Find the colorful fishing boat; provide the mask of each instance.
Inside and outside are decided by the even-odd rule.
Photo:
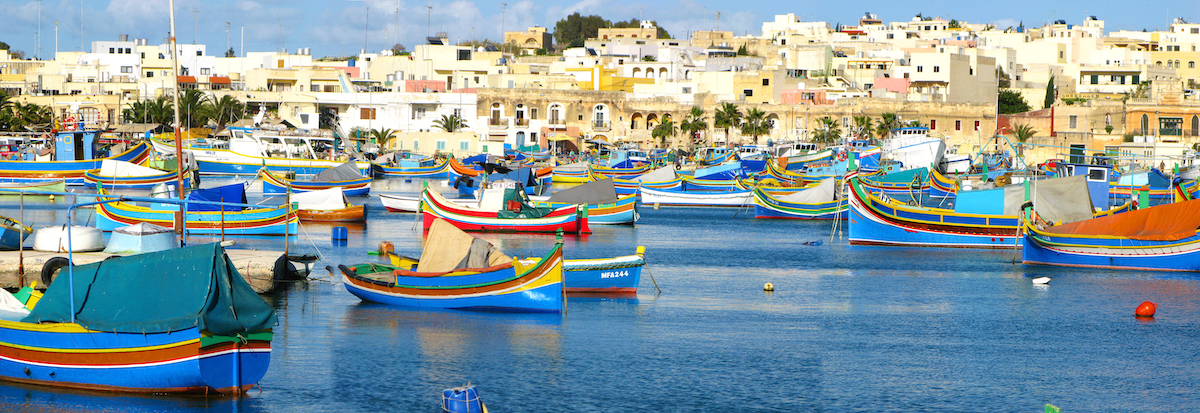
[[[957,195],[952,209],[909,204],[870,190],[856,177],[849,181],[850,192],[849,243],[853,245],[881,245],[968,248],[1014,248],[1019,246],[1018,237],[1020,206],[1027,200],[1033,200],[1034,210],[1049,222],[1071,222],[1088,219],[1097,215],[1088,199],[1088,188],[1083,176],[1038,180],[1029,191],[1021,184],[990,190],[961,191]],[[1099,214],[1113,214],[1124,209],[1112,209]]]
[[[616,178],[629,179],[644,174],[650,170],[650,165],[647,163],[627,163],[627,164],[614,167],[599,166],[593,165],[591,171],[609,178]]]
[[[347,162],[332,168],[322,171],[310,180],[303,180],[291,179],[276,175],[268,169],[262,169],[260,174],[263,178],[263,195],[282,195],[287,193],[289,188],[294,193],[299,193],[324,190],[332,188],[341,188],[345,196],[368,196],[370,189],[372,178],[362,176],[354,162]]]
[[[561,312],[564,306],[562,242],[561,235],[553,248],[538,260],[522,260],[507,256],[487,242],[464,233],[446,220],[436,219],[430,226],[420,259],[396,256],[389,251],[383,251],[391,260],[390,265],[370,263],[351,266],[339,265],[346,290],[365,301],[408,307],[492,311]]]
[[[960,184],[957,178],[947,176],[935,170],[930,173],[928,182],[929,186],[929,195],[932,197],[952,197],[959,190]]]
[[[725,191],[699,191],[677,190],[661,190],[646,188],[641,188],[641,203],[645,205],[704,207],[739,207],[751,205],[752,190],[746,189],[740,189]]]
[[[553,183],[580,183],[587,182],[591,173],[590,164],[586,162],[577,162],[575,163],[554,166],[552,169],[553,175],[552,179]]]
[[[335,187],[323,190],[306,192],[292,195],[291,199],[297,206],[297,215],[301,221],[310,222],[366,222],[364,205],[353,205],[346,198],[341,188]]]
[[[96,188],[100,186],[111,189],[151,189],[157,184],[178,185],[179,179],[179,170],[167,171],[151,168],[128,162],[113,160],[103,160],[100,168],[85,171],[83,178],[85,186],[89,188]],[[189,171],[185,169],[183,182],[184,188],[190,188],[193,180],[188,175]]]
[[[1047,227],[1037,222],[1030,222],[1025,225],[1023,263],[1046,265],[1134,270],[1175,271],[1200,271],[1200,233],[1196,232],[1200,224],[1200,200],[1188,200],[1082,221]]]
[[[786,195],[776,195],[772,194],[761,187],[755,187],[753,191],[755,210],[755,218],[768,219],[846,219],[849,204],[837,196],[837,180],[833,178],[826,178],[815,186]]]
[[[567,233],[590,233],[589,222],[586,207],[571,205],[555,209],[534,207],[518,184],[508,188],[495,187],[485,190],[477,206],[460,205],[448,200],[439,193],[428,188],[422,192],[421,201],[424,228],[428,229],[438,218],[443,219],[466,231],[526,232],[555,232],[560,230]]]
[[[1130,199],[1138,199],[1133,196],[1136,192],[1139,198],[1144,191],[1148,196],[1149,205],[1140,205],[1144,207],[1171,202],[1173,198],[1172,179],[1167,177],[1156,168],[1143,171],[1119,174],[1114,174],[1110,179],[1109,194],[1111,198],[1117,202]]]
[[[239,207],[190,204],[187,208],[185,225],[188,234],[227,235],[273,235],[298,234],[298,215],[287,205],[272,207],[259,207],[243,209]],[[97,225],[101,230],[110,231],[120,227],[144,222],[166,227],[174,227],[175,215],[179,210],[177,206],[154,203],[144,206],[130,202],[118,201],[98,205],[96,209]],[[239,183],[222,187],[192,191],[186,197],[190,200],[198,200],[245,204],[244,185]],[[100,194],[107,193],[101,188]]]
[[[630,178],[608,178],[603,175],[596,173],[590,173],[590,181],[612,180],[615,188],[618,195],[633,195],[637,194],[640,187],[645,187],[659,189],[667,189],[682,188],[684,179],[677,175],[673,166],[666,166],[651,171],[638,177]]]
[[[0,251],[11,251],[20,249],[27,236],[34,232],[31,228],[22,224],[16,220],[8,217],[0,216]]]
[[[633,194],[621,196],[617,192],[612,179],[598,180],[556,192],[543,202],[535,199],[534,205],[538,207],[559,208],[575,205],[586,206],[589,224],[614,225],[633,225],[639,217],[636,207],[636,200],[637,196]]]
[[[418,161],[406,160],[398,160],[398,166],[390,166],[377,163],[371,164],[376,177],[414,179],[427,178],[429,179],[448,178],[450,170],[451,161],[447,159],[436,160],[427,158]]]
[[[192,154],[197,162],[199,173],[207,175],[255,175],[264,167],[274,172],[292,171],[298,175],[314,175],[324,170],[341,165],[344,161],[327,159],[333,157],[313,146],[334,147],[333,138],[300,136],[281,136],[278,132],[242,127],[230,127],[228,140],[209,143],[183,146],[184,151]],[[175,155],[175,144],[173,140],[156,137],[149,140],[157,153]],[[369,175],[372,163],[365,161],[355,161],[361,175]]]
[[[636,294],[640,281],[640,273],[646,262],[644,258],[644,247],[638,246],[635,255],[622,256],[611,258],[587,259],[565,259],[563,268],[565,281],[565,292],[570,293],[629,294]]]
[[[40,161],[0,160],[0,180],[19,182],[36,182],[50,180],[65,180],[67,185],[83,185],[85,171],[101,168],[103,160],[116,160],[134,163],[141,163],[151,155],[150,147],[144,143],[138,143],[122,153],[110,157],[96,158],[98,142],[98,131],[89,132],[60,132],[55,136],[56,161]]]
[[[0,182],[0,196],[20,196],[22,193],[29,194],[40,192],[65,192],[66,186],[65,180],[49,180],[47,181],[11,182]]]
[[[277,323],[274,309],[252,290],[217,243],[123,257],[115,257],[99,262],[71,267],[70,278],[65,271],[21,321],[0,321],[0,379],[31,385],[119,392],[152,393],[239,394],[251,389],[266,373],[270,361],[272,329]]]

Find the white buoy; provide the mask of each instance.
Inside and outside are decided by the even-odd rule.
[[[656,202],[656,203],[653,204],[653,209],[655,210],[659,210],[660,204]]]
[[[765,284],[763,288],[765,292],[772,292],[774,291],[774,287],[773,284],[768,282],[768,283]]]
[[[1032,279],[1032,284],[1037,285],[1048,285],[1051,279],[1050,277],[1039,277],[1037,278]]]

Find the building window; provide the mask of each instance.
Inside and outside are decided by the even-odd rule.
[[[440,140],[436,142],[436,149],[440,151],[445,150],[446,150],[446,141]]]
[[[753,96],[753,90],[749,89],[745,89],[743,92],[746,97],[750,97]]]
[[[535,108],[530,108],[530,119],[534,119],[534,120],[538,119],[538,108],[534,107]]]
[[[940,72],[940,67],[938,66],[934,66],[933,68],[933,72],[938,73],[936,72]]]
[[[425,108],[423,108],[417,107],[413,112],[413,119],[421,119],[425,117]]]
[[[109,52],[110,54],[114,54],[115,52],[114,48],[109,48]]]
[[[961,120],[955,120],[955,129],[956,131],[960,131],[961,129]]]
[[[469,49],[460,49],[459,51],[458,49],[457,60],[461,61],[470,60],[471,60],[471,50]]]
[[[931,119],[930,122],[930,129],[932,130],[936,130],[937,128],[937,126],[936,119]]]
[[[122,74],[123,73],[132,73],[133,67],[131,66],[122,66],[120,70]]]
[[[469,149],[469,142],[467,141],[460,141],[459,150],[462,151],[468,151]]]
[[[201,68],[201,75],[210,75],[210,68]]]
[[[981,127],[981,122],[979,121],[974,121],[974,129],[975,131],[979,131]]]
[[[462,117],[462,109],[460,108],[457,108],[453,109],[453,116],[454,116],[461,119]]]
[[[1069,128],[1073,129],[1077,128],[1077,115],[1070,115],[1069,118]]]
[[[413,150],[415,151],[419,149],[419,141],[417,140],[413,140]]]
[[[769,86],[769,79],[762,79],[762,85],[765,86]]]
[[[154,72],[152,71],[147,71],[145,77],[150,78],[154,77]]]
[[[923,72],[923,66],[917,66],[917,71],[918,73]]]
[[[195,53],[196,56],[202,56],[202,51],[197,50]]]
[[[124,51],[125,54],[131,54],[131,48],[125,48]]]
[[[376,119],[376,108],[360,108],[360,119],[365,120],[372,120]]]
[[[310,85],[310,91],[313,92],[319,92],[321,91],[321,87],[318,85]]]

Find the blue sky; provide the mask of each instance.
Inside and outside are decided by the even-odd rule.
[[[737,35],[760,33],[762,23],[777,14],[796,13],[806,21],[853,24],[867,11],[886,21],[904,21],[919,13],[978,23],[995,23],[1003,28],[1023,21],[1029,27],[1060,18],[1076,24],[1089,14],[1106,21],[1106,31],[1166,28],[1175,16],[1200,22],[1200,0],[1164,0],[1138,4],[1079,0],[1046,1],[1016,0],[997,2],[952,1],[894,2],[847,0],[829,2],[762,1],[749,3],[709,0],[666,0],[658,2],[636,2],[625,0],[584,0],[559,2],[543,0],[443,1],[417,0],[258,0],[180,0],[176,1],[177,37],[181,43],[207,43],[210,54],[220,55],[227,47],[226,26],[229,22],[228,44],[241,52],[242,30],[247,51],[268,51],[309,47],[315,56],[350,54],[364,48],[377,51],[397,42],[409,47],[421,43],[428,32],[447,31],[452,41],[480,38],[501,39],[502,29],[513,30],[535,25],[550,27],[569,13],[596,14],[613,21],[637,18],[656,21],[677,38],[689,32],[717,28],[716,12],[720,12],[720,29],[734,31]],[[0,0],[0,39],[31,57],[37,54],[35,44],[41,4],[41,55],[50,57],[55,49],[55,21],[58,21],[58,51],[81,50],[81,29],[84,49],[96,40],[116,40],[120,34],[149,39],[150,44],[161,43],[169,31],[167,0]]]

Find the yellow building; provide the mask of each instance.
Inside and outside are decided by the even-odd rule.
[[[504,42],[507,44],[516,44],[520,46],[523,54],[534,55],[538,49],[549,49],[553,47],[553,37],[544,27],[534,26],[525,31],[508,31],[504,33]]]
[[[588,68],[566,68],[567,72],[575,74],[580,90],[611,91],[616,91],[632,93],[634,85],[641,84],[654,84],[655,80],[651,78],[638,78],[617,76],[618,69],[610,69],[599,66],[595,66]]]

